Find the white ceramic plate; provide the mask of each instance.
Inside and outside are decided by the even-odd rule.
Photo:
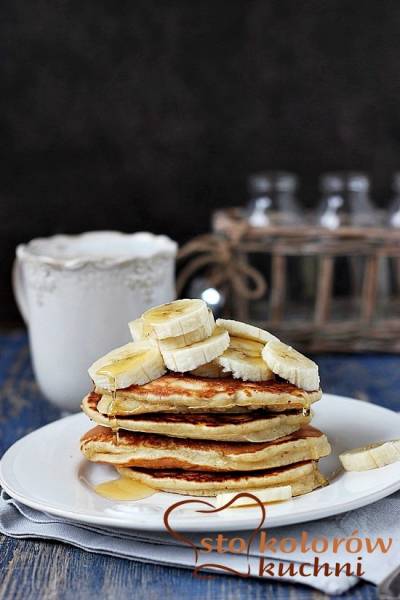
[[[59,420],[28,435],[17,442],[5,453],[0,464],[0,483],[9,495],[31,507],[54,515],[85,523],[129,529],[164,530],[163,517],[165,509],[173,503],[188,497],[164,493],[158,493],[143,500],[131,502],[110,501],[99,496],[92,490],[92,486],[115,477],[113,467],[88,463],[79,452],[79,438],[91,425],[86,415],[80,414]],[[338,455],[342,451],[376,441],[398,438],[400,430],[400,415],[379,406],[343,397],[325,394],[322,400],[315,406],[313,424],[327,434],[333,449],[332,455],[320,461],[321,469],[331,480],[331,485],[298,498],[268,507],[266,523],[271,527],[310,521],[357,508],[372,503],[400,489],[400,462],[379,469],[358,473],[341,472],[332,477],[339,466]],[[259,508],[246,508],[227,511],[217,514],[201,515],[195,510],[205,507],[193,505],[175,511],[171,522],[175,530],[188,531],[224,531],[254,528],[260,521]]]

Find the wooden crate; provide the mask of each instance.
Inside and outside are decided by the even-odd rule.
[[[221,248],[226,244],[225,254],[229,254],[230,258],[219,261],[213,258],[210,266],[214,279],[220,269],[226,292],[230,300],[228,316],[266,328],[284,339],[310,351],[377,351],[400,352],[400,231],[383,227],[371,228],[345,227],[332,231],[316,226],[303,225],[299,226],[254,228],[242,217],[240,209],[233,208],[216,212],[213,217],[213,227],[214,235]],[[248,256],[259,254],[270,262],[267,297],[257,300],[261,310],[254,316],[255,299],[247,297],[222,274],[231,268],[232,273],[238,264],[248,264]],[[316,264],[315,288],[311,299],[307,317],[296,314],[298,307],[292,301],[288,318],[288,298],[287,263],[292,257],[313,257]],[[363,267],[357,289],[350,285],[348,296],[339,300],[334,298],[335,271],[334,266],[337,257],[346,257],[350,264],[359,265],[361,256]],[[379,285],[382,275],[382,269],[386,269],[390,258],[397,293],[387,300],[382,315],[382,308],[378,303]],[[358,308],[356,314],[349,314],[350,306]],[[183,247],[182,257],[190,254]],[[337,312],[340,304],[342,313]],[[213,257],[212,250],[208,256]]]

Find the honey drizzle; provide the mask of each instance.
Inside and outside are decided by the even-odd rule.
[[[158,490],[136,480],[125,477],[119,477],[119,478],[104,482],[94,486],[94,491],[98,494],[110,500],[125,501],[131,501],[143,499],[153,495],[158,492]],[[111,424],[111,428],[115,436],[115,443],[119,445],[119,430],[117,416],[112,414],[114,411],[114,407],[116,400],[117,389],[116,384],[116,377],[108,377],[112,384],[111,395],[111,403],[109,409]]]
[[[99,484],[94,487],[94,491],[98,494],[110,500],[127,501],[139,500],[151,496],[159,491],[137,480],[124,477],[104,482]]]
[[[114,435],[114,440],[117,446],[119,445],[119,428],[117,424],[118,422],[116,415],[113,414],[114,410],[114,406],[116,401],[117,388],[116,387],[116,378],[114,375],[111,380],[112,384],[111,397],[111,404],[109,410],[111,414],[111,428]]]

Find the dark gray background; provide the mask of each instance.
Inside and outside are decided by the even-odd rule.
[[[169,234],[180,242],[209,228],[210,213],[215,207],[245,202],[244,180],[248,173],[260,169],[282,168],[296,171],[302,178],[301,198],[308,206],[317,200],[316,178],[321,171],[346,168],[368,170],[373,177],[376,202],[387,202],[391,172],[400,167],[400,1],[201,0],[81,1],[73,2],[2,0],[0,24],[1,66],[0,123],[1,172],[0,187],[0,323],[18,318],[9,287],[9,271],[15,245],[34,236],[112,227],[127,231],[146,229]]]

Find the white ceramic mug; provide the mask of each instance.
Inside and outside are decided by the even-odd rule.
[[[144,233],[127,234],[103,231],[84,233],[76,236],[58,235],[48,238],[39,238],[17,247],[13,273],[13,283],[16,300],[28,328],[34,372],[41,390],[47,399],[66,410],[78,410],[82,398],[92,386],[86,370],[93,361],[113,348],[131,340],[127,322],[135,318],[148,308],[175,299],[175,269],[176,243],[167,237]]]

